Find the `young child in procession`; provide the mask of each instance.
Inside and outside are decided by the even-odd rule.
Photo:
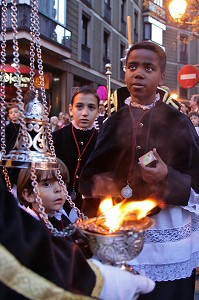
[[[194,111],[189,113],[189,117],[196,130],[196,131],[199,136],[199,112],[196,112]]]
[[[95,90],[87,87],[80,87],[75,90],[72,97],[71,103],[69,106],[69,111],[72,118],[72,122],[68,125],[57,131],[53,133],[53,138],[56,156],[64,162],[68,168],[70,176],[70,180],[68,186],[68,191],[72,199],[77,207],[81,210],[82,201],[82,197],[78,190],[78,186],[79,176],[83,166],[86,162],[93,150],[96,142],[98,132],[95,128],[95,120],[98,114],[99,110],[99,97]]]
[[[156,287],[151,293],[139,296],[139,300],[194,300],[195,269],[199,264],[199,168],[199,140],[195,129],[187,117],[175,108],[162,102],[157,91],[157,87],[162,85],[165,77],[166,53],[159,45],[149,41],[144,41],[131,46],[126,56],[126,84],[131,96],[131,100],[128,105],[124,105],[105,122],[99,134],[95,148],[82,171],[79,183],[79,190],[84,196],[83,212],[90,217],[96,216],[100,200],[107,196],[120,197],[132,201],[153,198],[160,203],[161,208],[152,215],[156,225],[145,232],[145,241],[143,249],[137,257],[128,263],[138,272],[143,270],[147,276],[156,281]],[[147,162],[144,158],[152,157],[151,161]]]
[[[45,210],[45,213],[48,215],[48,219],[53,226],[55,228],[59,231],[64,230],[64,228],[73,223],[78,219],[78,215],[75,209],[70,207],[69,203],[66,200],[66,194],[59,182],[56,174],[57,170],[36,170],[36,174],[37,178],[39,195],[42,201],[42,205]],[[46,225],[39,210],[39,206],[36,200],[36,195],[33,189],[32,181],[31,176],[31,172],[30,168],[26,169],[21,169],[19,174],[17,186],[17,196],[22,208],[32,216]],[[69,237],[67,239],[76,243],[82,251],[86,258],[90,258],[92,255],[89,245],[88,240],[78,232],[76,231]],[[59,166],[60,173],[62,177],[63,182],[67,185],[69,181],[69,174],[68,170],[66,166],[61,160],[57,159]],[[67,210],[67,212],[63,207],[65,203]]]
[[[36,170],[36,174],[37,178],[39,195],[42,201],[43,207],[45,208],[45,212],[48,216],[49,220],[56,229],[61,230],[69,224],[74,223],[77,218],[76,212],[67,203],[68,207],[68,213],[64,210],[63,206],[66,202],[66,195],[57,178],[56,170]],[[23,206],[25,210],[37,219],[43,222],[39,209],[39,205],[36,201],[36,196],[33,190],[31,175],[31,168],[21,169],[19,175],[17,185],[17,195],[18,199]],[[69,175],[68,170],[66,166],[61,160],[57,159],[59,166],[61,176],[66,185],[68,184],[69,180]]]

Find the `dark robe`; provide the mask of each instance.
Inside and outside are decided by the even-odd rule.
[[[69,194],[72,192],[73,188],[74,175],[75,171],[78,161],[78,152],[77,148],[72,132],[72,124],[68,124],[70,125],[64,127],[53,133],[53,138],[56,156],[64,162],[68,168],[70,176],[70,180],[68,186],[68,190]],[[75,191],[77,195],[76,199],[74,201],[77,207],[81,209],[82,202],[82,198],[80,193],[78,193],[78,184],[79,180],[78,178],[83,167],[88,159],[94,148],[96,142],[97,136],[97,132],[94,128],[90,130],[82,130],[74,128],[74,132],[81,152],[82,152],[89,140],[94,130],[94,135],[87,148],[81,159],[80,167],[79,167],[75,181]],[[63,206],[68,213],[68,208],[66,207],[67,203]]]
[[[10,122],[5,128],[6,149],[6,154],[7,154],[14,148],[19,131],[20,127],[20,125],[15,123]],[[7,168],[11,185],[16,184],[17,184],[18,176],[20,170],[15,168]],[[4,176],[5,175],[1,174],[2,178],[4,178]],[[2,174],[2,171],[1,172]]]
[[[199,194],[199,138],[194,127],[188,117],[171,106],[159,101],[152,109],[143,111],[143,110],[126,105],[121,108],[106,121],[99,134],[95,149],[83,169],[80,177],[79,186],[80,193],[87,197],[103,197],[109,195],[115,196],[120,195],[122,189],[127,183],[128,178],[129,183],[133,190],[133,195],[131,199],[140,200],[145,199],[151,195],[151,191],[148,184],[143,180],[139,169],[138,158],[154,148],[156,148],[159,155],[168,167],[168,174],[163,184],[158,186],[157,196],[167,204],[176,205],[187,205],[190,193],[191,187]],[[87,198],[84,203],[84,213],[90,216],[96,214],[98,203]]]
[[[0,187],[0,242],[9,252],[13,254],[18,261],[24,266],[66,290],[79,294],[86,295],[91,295],[92,290],[95,285],[96,278],[94,273],[87,263],[81,252],[75,244],[61,238],[50,236],[46,227],[24,211],[18,208],[17,201],[12,194],[2,187]],[[0,283],[0,298],[5,300],[10,299],[21,300],[26,298],[12,290],[2,283]]]

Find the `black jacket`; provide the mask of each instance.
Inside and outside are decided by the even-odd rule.
[[[142,116],[139,121],[133,124],[131,114],[136,115],[139,109],[126,105],[108,119],[99,134],[95,149],[83,169],[80,177],[79,186],[80,192],[87,197],[103,197],[110,194],[113,196],[120,194],[122,188],[127,184],[128,174],[130,170],[130,183],[133,188],[133,194],[132,199],[142,200],[147,198],[151,193],[148,185],[142,178],[138,164],[138,158],[154,148],[156,148],[158,153],[163,161],[167,164],[169,172],[161,191],[158,196],[165,202],[172,205],[186,205],[189,198],[191,187],[199,194],[199,138],[194,127],[188,117],[169,105],[162,102],[158,101],[152,109],[140,112]],[[131,162],[132,166],[130,169]]]

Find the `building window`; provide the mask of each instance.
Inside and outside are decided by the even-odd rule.
[[[88,65],[90,65],[90,48],[88,47],[89,41],[88,42],[89,34],[89,24],[90,20],[87,16],[83,14],[82,17],[82,30],[81,39],[82,37],[81,44],[82,42],[81,49],[81,59],[82,63],[84,63]]]
[[[124,22],[125,22],[126,15],[125,10],[126,12],[126,0],[121,0],[121,21]]]
[[[88,25],[90,20],[84,15],[82,17],[82,44],[86,46],[88,46]]]
[[[110,0],[104,0],[104,17],[106,20],[107,21],[110,23],[111,21],[111,11]]]
[[[91,6],[91,0],[83,0],[83,2],[89,6],[90,8]]]
[[[180,35],[180,46],[179,44],[180,48],[180,63],[187,64],[188,62],[188,57],[187,48],[188,40],[187,36],[184,35]]]
[[[134,31],[134,42],[138,42],[138,12],[136,11],[134,11],[134,21],[133,19],[134,25],[133,24]]]
[[[188,99],[188,90],[184,88],[180,87],[179,92],[179,96],[182,98]]]
[[[110,0],[104,0],[104,2],[110,9]]]
[[[154,0],[154,3],[162,7],[163,7],[163,0]]]
[[[151,24],[149,23],[145,23],[144,26],[144,39],[147,40],[151,40]]]
[[[66,16],[67,0],[55,0],[57,1],[51,0],[40,0],[39,3],[39,11],[46,15],[47,17],[56,21],[62,25],[66,27]]]
[[[122,61],[120,63],[120,79],[123,80],[125,79],[125,74],[123,68],[124,65]],[[126,54],[125,51],[126,48],[125,47],[122,43],[120,46],[120,57],[123,58],[124,58]]]
[[[108,63],[110,62],[109,57],[109,44],[110,34],[106,31],[104,31],[103,44],[103,57],[104,63]]]
[[[144,26],[144,39],[149,40],[150,40],[157,43],[161,45],[163,44],[163,29],[158,26],[154,25],[156,24],[150,23],[145,23]]]

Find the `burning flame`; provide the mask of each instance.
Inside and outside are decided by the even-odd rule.
[[[100,212],[104,212],[112,207],[113,207],[113,203],[112,198],[107,198],[105,199],[100,203],[99,208]]]
[[[125,200],[113,206],[112,200],[111,198],[107,198],[102,201],[100,205],[100,209],[102,213],[99,217],[100,218],[105,217],[105,220],[104,225],[109,228],[109,230],[113,231],[117,229],[121,226],[124,221],[125,217],[129,215],[136,220],[139,220],[145,217],[146,217],[147,213],[152,210],[152,209],[158,205],[157,201],[156,201],[152,199],[148,199],[141,201],[130,201],[128,202]]]

